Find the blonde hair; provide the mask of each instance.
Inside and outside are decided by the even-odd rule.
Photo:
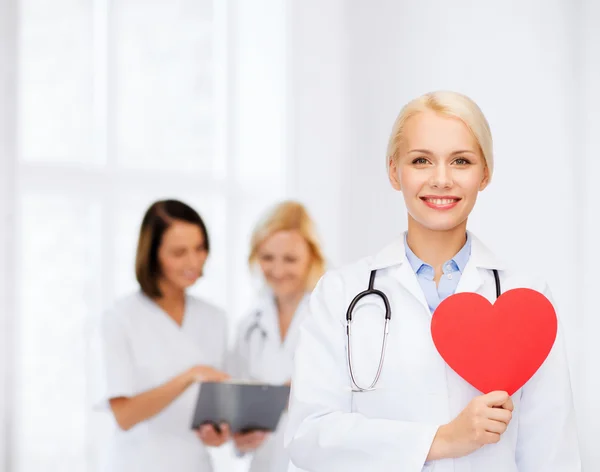
[[[402,142],[404,128],[407,120],[418,113],[430,110],[443,115],[460,119],[469,129],[475,138],[487,165],[490,180],[493,173],[493,142],[489,124],[479,106],[470,98],[460,93],[449,91],[435,91],[423,95],[412,100],[402,108],[393,126],[387,149],[386,162],[386,167],[398,157],[399,148]]]
[[[307,291],[311,291],[325,271],[326,263],[317,235],[314,223],[304,206],[298,202],[292,201],[284,201],[271,208],[263,217],[256,226],[251,236],[250,253],[248,259],[248,263],[252,267],[256,262],[260,245],[273,234],[280,231],[298,231],[308,244],[311,255],[311,264],[307,280]]]

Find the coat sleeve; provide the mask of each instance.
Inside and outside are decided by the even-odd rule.
[[[343,283],[338,273],[330,272],[320,281],[311,298],[308,317],[302,327],[295,356],[288,424],[285,434],[285,440],[293,465],[303,470],[313,472],[328,472],[340,470],[347,472],[362,472],[366,470],[393,470],[407,472],[418,472],[422,470],[439,425],[382,419],[374,419],[352,411],[352,393],[345,352],[346,342],[345,327],[341,313],[345,313]]]
[[[519,418],[516,457],[519,472],[581,472],[581,465],[569,370],[563,332],[559,319],[558,332],[553,348],[544,363],[522,389]],[[548,299],[552,300],[548,286],[543,293]]]
[[[93,405],[94,409],[102,410],[108,407],[110,399],[120,397],[130,397],[136,394],[134,382],[135,368],[129,340],[123,318],[118,312],[111,311],[102,316],[95,328],[92,338],[92,343],[94,351],[94,359],[93,372],[95,379],[95,384],[93,394]]]

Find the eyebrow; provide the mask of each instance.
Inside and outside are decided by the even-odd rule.
[[[423,154],[432,155],[434,154],[430,151],[425,149],[414,149],[409,151],[409,153],[419,153]],[[471,150],[458,150],[451,153],[452,156],[460,154],[476,154],[476,152]]]

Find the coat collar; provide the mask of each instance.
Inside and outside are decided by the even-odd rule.
[[[275,296],[270,288],[264,287],[259,295],[259,299],[254,314],[254,322],[258,323],[268,336],[274,339],[280,339],[280,331],[277,307],[275,301]],[[305,311],[305,307],[308,303],[311,294],[307,291],[299,304],[289,327],[288,331],[299,321],[300,315]]]
[[[422,289],[416,276],[406,256],[404,235],[381,250],[373,259],[370,265],[370,270],[391,269],[402,286],[414,296],[425,308],[429,314],[429,308]],[[504,270],[504,265],[498,259],[479,239],[469,232],[469,236],[471,240],[471,255],[461,276],[456,292],[476,292],[483,286],[484,280],[481,274],[482,270]]]
[[[396,239],[390,244],[385,247],[376,254],[371,264],[371,270],[377,270],[405,264],[410,265],[406,256],[405,245],[405,234],[401,237]],[[504,270],[505,266],[495,255],[492,251],[487,248],[473,233],[468,232],[471,240],[471,255],[467,264],[481,269],[489,269]]]

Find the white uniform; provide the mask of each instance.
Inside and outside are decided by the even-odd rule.
[[[234,352],[231,361],[231,374],[237,378],[253,380],[279,385],[286,383],[291,379],[293,364],[293,357],[299,334],[299,328],[306,315],[309,295],[307,294],[299,305],[286,334],[285,340],[282,345],[277,310],[272,292],[268,292],[260,297],[259,301],[250,313],[240,324],[239,332]],[[284,412],[276,431],[269,436],[261,446],[255,451],[249,472],[285,472],[289,463],[289,457],[283,446],[283,437],[287,416]]]
[[[398,240],[374,256],[326,274],[316,288],[310,301],[309,315],[302,328],[296,354],[288,423],[285,439],[293,463],[298,469],[313,472],[362,472],[366,470],[404,472],[577,472],[581,470],[570,382],[562,328],[547,360],[525,386],[513,395],[514,409],[512,420],[499,443],[485,446],[465,457],[425,462],[438,427],[453,420],[479,392],[450,369],[437,352],[430,335],[431,314],[417,278],[406,258],[403,238]],[[352,392],[346,354],[346,310],[354,296],[368,287],[370,271],[377,270],[374,286],[389,297],[392,314],[384,366],[377,388],[366,392]],[[384,323],[383,304],[377,297],[366,297],[355,307],[352,333],[353,365],[359,385],[369,385],[373,379],[379,362]],[[495,286],[492,269],[499,269],[502,292],[519,287],[533,288],[550,297],[547,284],[509,271],[472,235],[471,255],[459,282],[457,292],[476,292],[494,302]]]
[[[140,292],[129,296],[116,304],[115,308],[103,316],[99,332],[99,379],[95,402],[98,407],[108,407],[108,399],[118,397],[130,397],[157,387],[195,365],[207,365],[223,370],[227,345],[227,328],[224,313],[217,308],[199,299],[187,295],[184,319],[181,327],[156,304]],[[114,472],[207,472],[212,470],[209,454],[202,443],[190,428],[199,386],[194,384],[159,414],[138,424],[128,431],[123,431],[116,427],[103,470]]]

